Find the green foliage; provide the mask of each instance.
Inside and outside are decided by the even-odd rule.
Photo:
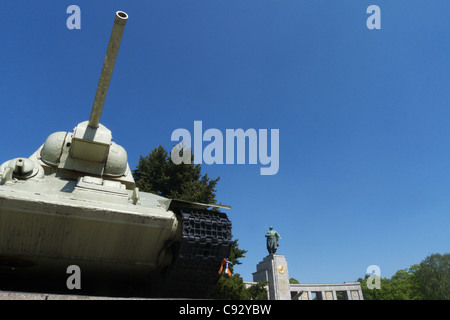
[[[423,298],[429,300],[450,300],[450,254],[446,254],[442,255],[438,254],[432,254],[423,260],[420,264],[420,266],[415,274],[418,285],[423,289]]]
[[[297,279],[293,278],[290,278],[289,281],[290,284],[300,284],[300,283]]]
[[[381,278],[380,289],[368,289],[367,284],[368,275],[363,279],[357,279],[361,284],[363,295],[365,300],[420,300],[424,299],[445,300],[450,300],[450,254],[432,254],[426,258],[419,264],[412,265],[410,268],[398,270],[391,278]]]
[[[381,278],[380,285],[380,289],[369,289],[367,286],[367,280],[369,275],[365,276],[364,280],[358,279],[361,284],[363,295],[365,300],[417,300],[422,298],[420,289],[416,283],[414,273],[417,269],[417,264],[408,269],[403,269],[398,271],[390,278]]]
[[[235,239],[232,243],[232,247],[230,252],[230,256],[228,260],[232,263],[231,268],[230,266],[232,273],[234,268],[232,267],[243,263],[238,259],[244,258],[245,257],[245,253],[247,253],[247,250],[243,250],[238,248],[238,239]]]
[[[265,287],[267,286],[269,282],[267,281],[263,281],[265,282],[258,282],[254,285],[250,286],[247,290],[248,294],[250,295],[250,299],[253,300],[267,300],[267,291]]]
[[[230,277],[224,273],[210,296],[214,299],[229,300],[246,300],[251,298],[248,292],[242,279],[239,274],[234,274]],[[229,265],[231,272],[234,272],[234,266],[241,264],[240,259],[245,257],[246,250],[242,250],[238,248],[238,238],[232,242],[229,260],[233,265]]]
[[[177,165],[172,162],[169,153],[161,145],[156,148],[146,157],[140,157],[139,162],[135,170],[133,170],[133,175],[137,186],[141,191],[154,193],[161,196],[169,198],[208,204],[216,204],[216,186],[221,177],[214,179],[210,179],[207,174],[201,176],[201,165],[187,164]]]
[[[251,298],[249,293],[246,288],[242,278],[237,272],[230,277],[226,276],[228,275],[223,275],[219,280],[219,281],[211,295],[211,298],[215,299],[224,300],[248,300]]]

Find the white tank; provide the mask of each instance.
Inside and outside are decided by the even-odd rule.
[[[118,11],[116,15],[114,24],[89,121],[78,124],[72,132],[58,132],[50,134],[44,143],[29,158],[18,158],[4,162],[0,167],[0,290],[54,291],[61,293],[73,293],[67,286],[67,268],[73,264],[81,269],[81,294],[134,295],[165,297],[186,297],[205,298],[219,279],[218,269],[223,258],[228,257],[231,246],[231,223],[224,213],[207,210],[214,205],[194,203],[164,198],[154,194],[141,192],[137,189],[128,163],[125,149],[112,141],[111,131],[99,123],[102,110],[123,31],[128,17],[126,13]]]

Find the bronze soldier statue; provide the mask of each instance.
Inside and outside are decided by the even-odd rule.
[[[275,254],[277,249],[279,245],[278,240],[282,238],[281,237],[277,231],[273,230],[273,227],[271,226],[265,236],[267,239],[267,249],[270,255],[271,254]]]

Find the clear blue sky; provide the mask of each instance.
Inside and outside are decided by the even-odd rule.
[[[271,224],[282,236],[279,252],[287,257],[290,276],[304,283],[348,282],[364,276],[369,265],[379,265],[382,277],[389,277],[398,270],[419,262],[431,253],[450,252],[450,46],[449,1],[323,0],[261,0],[57,1],[22,1],[2,1],[2,27],[0,33],[0,162],[21,156],[29,157],[54,131],[71,131],[78,123],[88,119],[116,10],[126,11],[129,16],[101,122],[113,132],[113,140],[127,149],[130,168],[135,168],[141,155],[146,155],[160,144],[168,149],[172,148],[171,135],[177,127],[193,131],[194,120],[202,120],[203,128],[230,129],[280,129],[280,170],[275,176],[260,176],[259,165],[203,165],[204,172],[213,177],[221,176],[216,199],[233,207],[228,212],[239,247],[249,251],[235,271],[250,281],[257,263],[267,255],[264,234]],[[373,3],[381,8],[381,30],[368,30],[366,8]],[[81,8],[81,30],[68,30],[66,9],[73,3]]]

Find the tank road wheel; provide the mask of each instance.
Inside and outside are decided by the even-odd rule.
[[[180,220],[182,227],[182,238],[175,253],[175,257],[173,263],[168,267],[167,278],[159,295],[162,297],[197,298],[207,298],[211,291],[213,289],[220,277],[218,273],[221,261],[225,258],[229,257],[231,246],[231,223],[225,213],[212,211],[195,209],[179,209],[176,213]]]

